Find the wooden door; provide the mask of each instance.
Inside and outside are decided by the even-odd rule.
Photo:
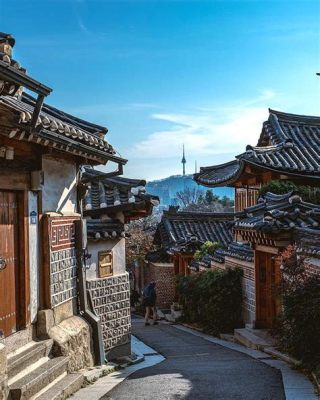
[[[13,192],[0,191],[0,337],[6,337],[17,331],[17,322],[18,298],[19,290],[18,286],[19,280],[19,260],[18,256],[19,252],[18,231],[19,231],[18,220],[18,203],[17,194]]]
[[[280,279],[280,269],[278,263],[276,262],[277,256],[273,254],[256,251],[256,283],[257,317],[256,324],[257,328],[271,328],[273,326],[279,310],[278,286]]]

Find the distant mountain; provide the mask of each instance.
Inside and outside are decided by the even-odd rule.
[[[163,206],[173,205],[176,204],[176,192],[182,191],[186,188],[191,188],[189,189],[197,188],[206,192],[208,188],[198,184],[192,179],[192,175],[175,175],[159,180],[149,181],[146,186],[147,192],[151,194],[156,195],[160,198],[160,204]],[[218,187],[211,189],[214,194],[220,197],[226,196],[230,198],[230,199],[234,199],[234,189],[227,187]]]

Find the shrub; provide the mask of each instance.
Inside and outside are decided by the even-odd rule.
[[[214,251],[219,248],[221,248],[223,247],[220,243],[216,242],[206,241],[200,248],[200,249],[196,251],[194,255],[194,259],[198,261],[202,259],[202,258],[205,254],[209,254],[213,255]]]
[[[262,196],[269,192],[276,194],[285,194],[289,192],[294,191],[301,196],[304,201],[309,202],[316,204],[320,204],[320,189],[308,186],[303,186],[297,185],[290,181],[277,180],[273,180],[262,186],[259,193],[261,197]]]
[[[183,305],[184,313],[184,320],[188,322],[195,322],[199,323],[209,332],[215,334],[230,332],[235,328],[241,326],[242,296],[242,288],[241,284],[242,270],[238,269],[228,269],[224,271],[209,271],[187,276],[179,276],[177,279],[177,291],[179,298],[179,302]]]
[[[320,277],[316,276],[308,276],[305,272],[302,258],[298,258],[294,250],[293,248],[285,256],[283,260],[283,279],[281,287],[282,288],[283,310],[280,320],[280,343],[282,348],[290,354],[302,361],[304,365],[311,369],[315,369],[320,366]]]

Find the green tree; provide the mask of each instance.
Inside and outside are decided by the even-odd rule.
[[[205,203],[209,205],[210,205],[219,201],[219,197],[213,194],[212,190],[207,190],[205,196]]]
[[[285,194],[289,192],[293,191],[300,195],[302,199],[307,202],[315,203],[316,204],[320,204],[320,189],[315,187],[305,186],[301,185],[297,185],[290,181],[273,180],[262,186],[260,190],[260,195],[262,196],[269,192],[276,194]]]

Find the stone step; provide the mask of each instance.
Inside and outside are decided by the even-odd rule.
[[[220,334],[220,338],[223,340],[233,343],[235,343],[235,340],[234,335],[230,334]]]
[[[39,342],[32,342],[20,349],[18,353],[9,354],[8,359],[8,378],[11,379],[18,374],[34,364],[43,357],[47,357],[51,350],[53,344],[53,340],[46,340]]]
[[[235,329],[234,332],[234,337],[235,341],[249,348],[260,350],[264,349],[266,347],[270,347],[270,343],[269,343],[262,338],[256,335],[250,330],[246,328],[243,328],[239,329]]]
[[[40,391],[47,386],[62,374],[67,371],[68,357],[59,357],[51,359],[39,367],[29,373],[9,386],[10,392],[10,400],[25,400],[29,399]]]
[[[45,390],[38,396],[33,397],[36,400],[64,400],[76,392],[81,388],[84,381],[83,375],[79,373],[71,373],[64,377],[46,390]]]

